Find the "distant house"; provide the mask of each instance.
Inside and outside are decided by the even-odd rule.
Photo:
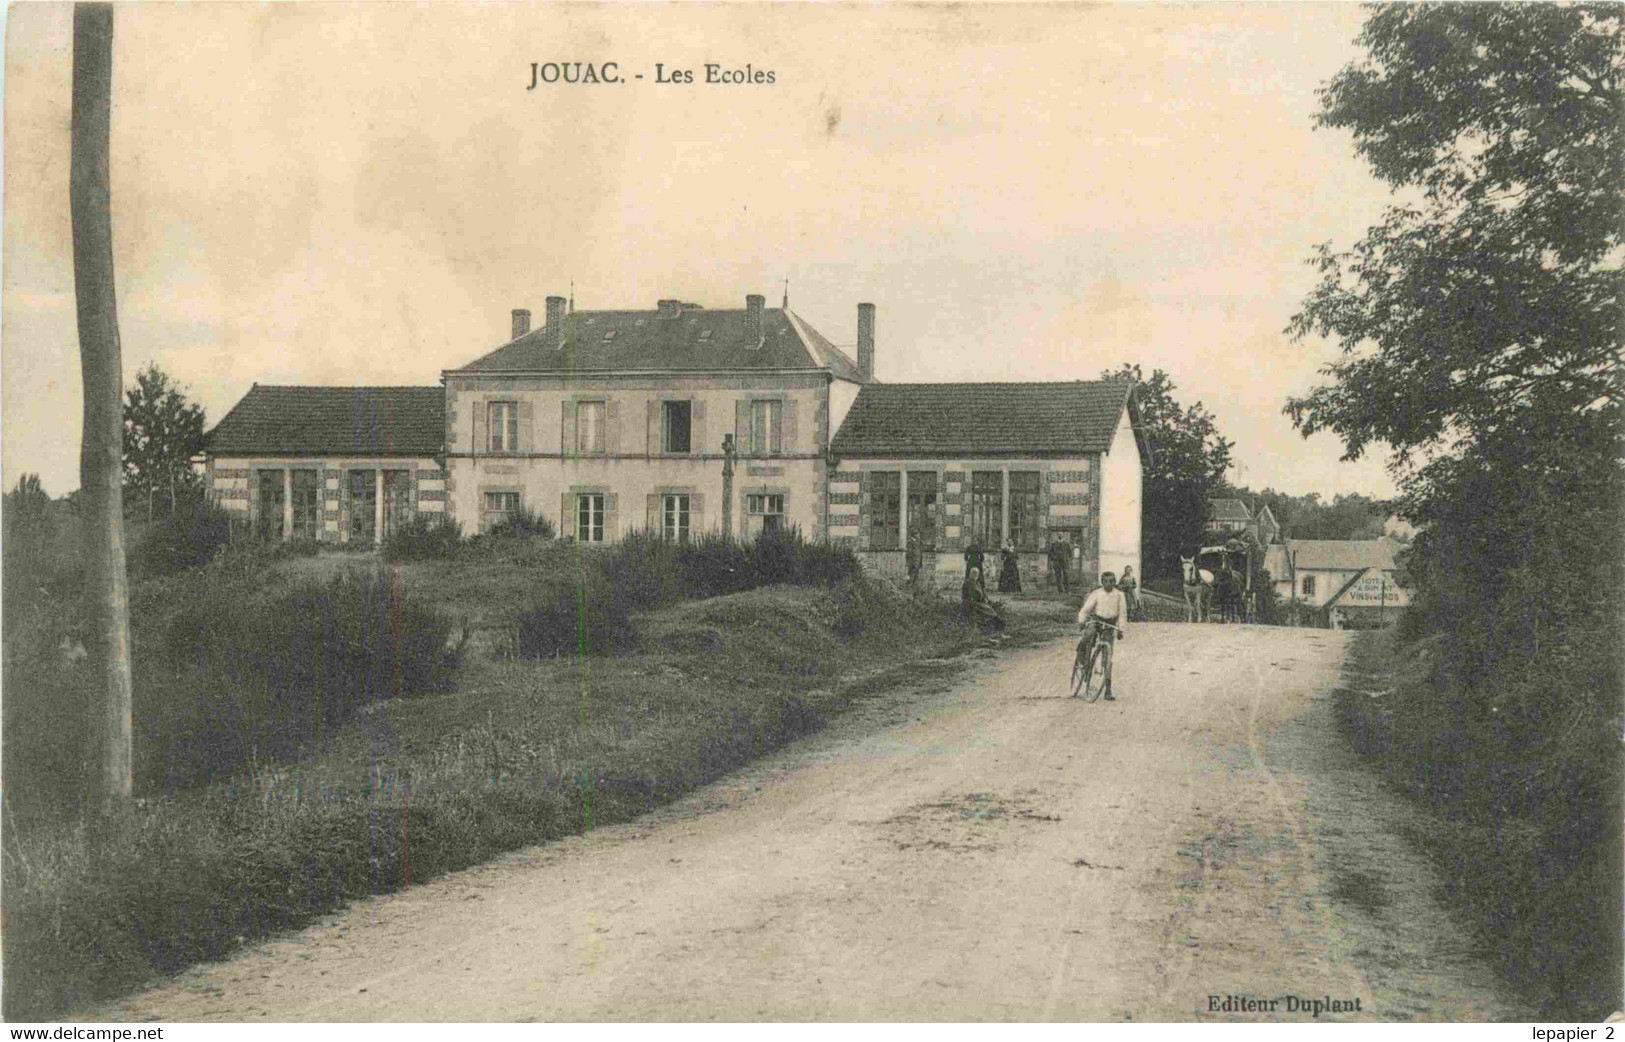
[[[285,539],[313,539],[330,542],[375,541],[424,513],[438,516],[445,508],[446,476],[437,459],[443,446],[444,396],[440,387],[333,387],[256,385],[205,437],[207,457],[205,487],[217,503],[250,523],[262,536]]]
[[[1204,524],[1204,534],[1209,537],[1214,536],[1226,537],[1245,534],[1255,521],[1246,503],[1242,500],[1234,498],[1211,498],[1206,501]]]
[[[849,357],[786,307],[771,310],[753,293],[740,309],[714,310],[672,299],[645,310],[572,311],[563,297],[547,297],[544,325],[531,330],[528,310],[515,310],[509,341],[468,364],[443,371],[444,419],[441,431],[448,471],[448,511],[468,532],[483,531],[521,509],[559,518],[559,533],[586,543],[611,543],[630,531],[646,528],[676,539],[724,529],[724,436],[731,435],[737,454],[728,531],[746,537],[768,527],[798,525],[810,539],[824,536],[823,496],[830,436],[873,373],[874,305],[857,305],[857,360]]]
[[[1268,505],[1263,503],[1253,521],[1254,532],[1260,544],[1267,546],[1273,544],[1280,538],[1281,528]]]
[[[1033,580],[1048,570],[1044,550],[1052,538],[1068,542],[1077,567],[1089,572],[1140,565],[1142,473],[1150,454],[1140,429],[1137,384],[1131,381],[1036,383],[872,384],[862,387],[830,445],[837,468],[829,477],[827,501],[830,538],[854,547],[867,567],[886,573],[904,573],[906,547],[918,539],[927,569],[957,574],[963,569],[962,550],[977,541],[991,554],[1008,539],[1015,543],[1025,576]]]
[[[1338,609],[1352,618],[1409,605],[1409,591],[1399,584],[1399,571],[1394,555],[1399,544],[1385,540],[1291,540],[1267,548],[1265,566],[1283,603],[1295,602],[1308,610]]]

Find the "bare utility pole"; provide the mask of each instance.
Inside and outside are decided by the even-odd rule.
[[[78,3],[74,7],[70,184],[74,272],[84,400],[80,469],[87,561],[86,609],[95,646],[92,657],[101,667],[94,713],[100,778],[90,786],[91,798],[110,810],[132,795],[132,691],[127,580],[122,525],[122,365],[117,325],[110,209],[110,117],[112,66],[113,6],[102,3]]]

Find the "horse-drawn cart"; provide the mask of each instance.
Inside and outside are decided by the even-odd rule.
[[[1192,558],[1182,558],[1188,621],[1253,622],[1257,620],[1258,594],[1262,587],[1263,548],[1242,539],[1231,539],[1222,544],[1201,546]]]

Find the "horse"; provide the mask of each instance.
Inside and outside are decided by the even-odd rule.
[[[1198,568],[1194,557],[1188,558],[1181,556],[1183,579],[1183,591],[1185,599],[1187,622],[1205,622],[1204,603],[1211,589],[1214,578],[1213,574],[1207,570]]]

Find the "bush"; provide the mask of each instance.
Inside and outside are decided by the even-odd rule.
[[[383,557],[390,561],[415,561],[450,557],[462,544],[462,529],[460,523],[448,518],[419,515],[408,525],[387,537],[383,547]]]
[[[136,641],[134,702],[137,776],[143,786],[183,787],[226,776],[255,761],[290,755],[319,740],[363,704],[381,699],[448,690],[459,662],[459,649],[450,645],[451,622],[407,597],[383,572],[339,576],[326,583],[304,582],[267,595],[255,594],[260,578],[239,584],[215,580],[193,584],[164,626]]]
[[[200,566],[218,557],[234,538],[248,540],[248,526],[218,505],[203,503],[190,511],[179,511],[154,523],[129,556],[129,570],[135,576],[161,576]]]
[[[658,532],[645,530],[631,533],[601,555],[597,562],[616,597],[628,606],[646,610],[673,603],[688,595],[680,558],[684,548],[667,540]]]
[[[575,581],[558,582],[547,590],[536,606],[519,617],[515,651],[523,657],[542,658],[563,655],[605,655],[630,646],[636,638],[630,620],[628,598],[618,597],[608,581],[595,566],[584,569]]]
[[[732,538],[716,533],[711,533],[677,546],[677,555],[684,595],[690,598],[704,598],[748,590],[757,585],[750,557],[744,544]]]
[[[831,628],[842,640],[854,640],[873,630],[884,628],[903,608],[877,584],[859,576],[841,583],[830,591],[827,610]]]
[[[527,509],[509,515],[504,521],[492,527],[488,534],[497,537],[522,538],[540,537],[546,539],[554,538],[556,531],[554,523],[538,512]]]

